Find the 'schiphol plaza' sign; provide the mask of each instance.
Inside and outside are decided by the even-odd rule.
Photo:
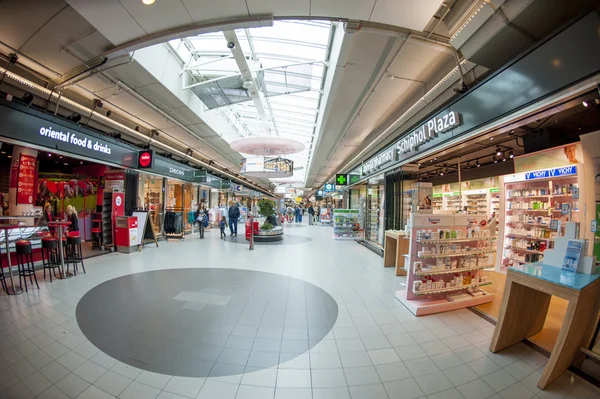
[[[461,124],[460,114],[453,111],[438,116],[429,120],[417,129],[410,133],[405,135],[393,145],[367,161],[362,166],[362,170],[361,175],[366,176],[375,172],[388,164],[401,160],[402,155],[418,151],[420,146],[436,138],[441,134],[446,132]]]

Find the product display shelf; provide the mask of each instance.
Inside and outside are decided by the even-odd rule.
[[[450,274],[465,272],[475,271],[490,268],[494,266],[493,264],[488,264],[480,266],[465,268],[456,269],[442,270],[420,270],[415,271],[415,275],[424,276]]]
[[[472,193],[465,192],[465,203],[467,210],[468,214],[488,214],[489,205],[488,194],[483,191],[485,190],[477,190],[476,192]]]
[[[443,198],[441,194],[434,194],[432,200],[432,207],[434,211],[437,210],[442,210],[444,205],[443,204]]]
[[[333,209],[333,235],[335,240],[354,240],[361,239],[363,231],[360,225],[361,214],[359,210],[355,209]]]
[[[444,288],[440,289],[436,289],[420,291],[414,294],[420,296],[425,295],[440,294],[442,293],[458,291],[473,288],[489,285],[493,283],[490,281],[487,282],[484,282],[480,283],[465,285],[457,287]]]
[[[465,252],[461,253],[452,253],[432,254],[428,254],[417,256],[418,258],[423,259],[441,258],[462,257],[472,256],[477,255],[494,253],[497,251],[493,248],[490,249],[482,250]],[[470,241],[477,241],[475,238]]]
[[[505,268],[517,264],[543,261],[544,250],[553,248],[554,239],[559,232],[551,231],[551,221],[560,221],[563,226],[566,222],[578,220],[578,199],[573,197],[573,192],[578,190],[578,180],[576,175],[529,180],[524,176],[515,175],[515,178],[505,182],[506,205],[505,229],[503,247],[503,257],[501,263]],[[569,211],[566,215],[562,213],[562,204],[568,204]],[[513,245],[521,240],[523,245]],[[517,254],[523,255],[523,259],[514,255]]]
[[[397,291],[395,297],[417,316],[431,314],[479,305],[492,301],[494,294],[480,290],[479,287],[491,284],[490,280],[482,273],[482,269],[491,267],[496,250],[494,242],[497,238],[489,226],[482,227],[476,222],[478,218],[468,215],[413,215],[411,217],[411,237],[409,253],[406,259],[408,263],[406,289]],[[441,236],[449,238],[436,238]]]

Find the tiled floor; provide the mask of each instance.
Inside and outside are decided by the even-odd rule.
[[[496,355],[487,351],[493,327],[468,310],[416,318],[395,299],[394,293],[404,278],[395,277],[392,269],[383,269],[380,258],[353,242],[333,242],[329,227],[290,226],[285,229],[290,234],[309,237],[311,242],[258,247],[253,252],[243,245],[219,240],[218,231],[207,232],[206,239],[162,242],[160,248],[147,247],[142,253],[105,255],[86,261],[87,274],[68,280],[40,284],[41,288],[16,297],[0,296],[0,398],[124,398],[281,399],[315,399],[504,398],[600,398],[599,390],[567,373],[544,392],[535,387],[547,358],[520,343]],[[323,289],[337,301],[339,313],[333,329],[312,347],[294,342],[276,352],[266,340],[279,338],[279,330],[263,330],[264,337],[257,337],[260,325],[255,324],[257,335],[249,337],[259,349],[240,360],[239,356],[229,357],[205,378],[197,378],[165,375],[131,366],[103,353],[86,338],[76,320],[76,305],[89,290],[108,280],[134,273],[178,268],[232,268],[274,273],[303,280]],[[231,345],[249,345],[249,340],[233,339]],[[99,310],[112,301],[97,298]],[[134,291],[138,286],[122,287]]]

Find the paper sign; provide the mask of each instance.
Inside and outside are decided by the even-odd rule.
[[[569,203],[563,203],[561,206],[561,214],[565,215],[569,214],[570,210],[570,206]]]

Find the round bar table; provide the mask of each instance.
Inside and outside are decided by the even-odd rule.
[[[11,283],[11,288],[7,287],[7,291],[9,295],[17,295],[22,293],[23,291],[21,286],[15,286],[13,275],[9,246],[8,231],[19,227],[18,224],[0,224],[0,230],[4,230],[5,238],[5,242],[7,258],[9,274],[9,276]]]
[[[52,221],[47,223],[49,227],[58,227],[58,232],[59,244],[58,242],[60,260],[61,262],[61,267],[62,273],[65,279],[73,277],[72,273],[65,273],[64,254],[62,242],[63,231],[63,227],[71,225],[71,222],[67,221]]]

